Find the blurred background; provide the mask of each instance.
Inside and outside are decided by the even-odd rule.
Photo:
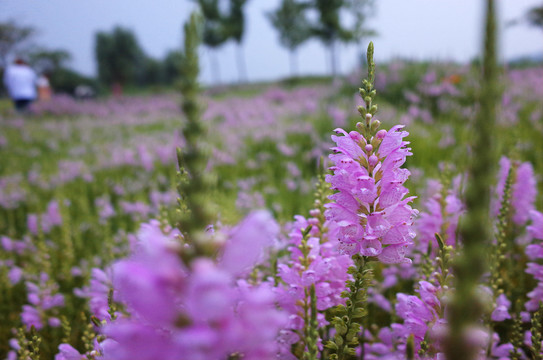
[[[159,0],[155,1],[131,0],[96,0],[83,2],[66,0],[0,0],[0,70],[17,55],[23,55],[37,71],[47,73],[56,92],[73,92],[76,84],[87,84],[97,90],[110,91],[113,84],[118,83],[127,89],[171,86],[176,76],[182,37],[181,27],[191,12],[200,6],[206,19],[204,45],[201,49],[201,81],[208,85],[269,81],[295,76],[348,74],[359,65],[365,48],[370,40],[375,42],[377,63],[383,63],[398,58],[410,60],[469,62],[477,58],[481,44],[482,2],[470,0],[382,0],[378,1],[366,0]],[[541,62],[543,58],[543,30],[540,17],[532,10],[543,7],[541,0],[501,0],[499,4],[500,55],[504,61],[526,61]]]

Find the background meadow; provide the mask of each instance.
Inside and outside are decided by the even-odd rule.
[[[15,114],[6,98],[0,102],[0,358],[15,359],[328,359],[442,359],[463,358],[447,347],[448,307],[452,300],[463,246],[460,223],[471,213],[466,203],[469,173],[477,155],[474,145],[484,92],[480,60],[469,63],[392,60],[376,64],[374,86],[379,111],[368,118],[387,131],[400,123],[409,134],[400,145],[412,153],[401,166],[410,172],[400,184],[407,189],[414,215],[409,218],[409,247],[399,261],[377,261],[377,255],[346,256],[344,225],[331,225],[339,215],[330,211],[342,189],[337,183],[339,161],[329,154],[348,154],[334,135],[334,129],[356,130],[360,121],[359,106],[370,108],[360,93],[371,60],[344,76],[300,76],[278,81],[204,87],[200,93],[189,86],[191,74],[177,73],[181,82],[141,88],[126,86],[124,94],[111,95],[106,83],[94,98],[79,99],[59,92],[48,101],[35,101],[29,114]],[[493,100],[498,108],[491,137],[496,163],[491,183],[480,185],[490,193],[485,215],[490,218],[485,259],[489,264],[475,286],[481,302],[476,331],[466,340],[481,359],[541,359],[543,282],[540,262],[543,233],[543,192],[543,65],[537,61],[500,63],[496,75],[499,96]],[[190,162],[180,173],[176,150],[197,149],[203,187],[191,187]],[[190,199],[202,202],[214,218],[198,230],[183,231],[184,212],[198,214]],[[195,45],[185,44],[182,63],[188,69]],[[204,128],[196,140],[186,134],[195,120]],[[185,110],[187,101],[196,101],[200,110],[195,118]],[[214,225],[208,242],[199,238],[206,225]],[[359,326],[353,334],[341,325],[345,318]],[[230,332],[231,338],[222,341],[213,336]],[[315,269],[320,260],[327,264],[327,271]]]

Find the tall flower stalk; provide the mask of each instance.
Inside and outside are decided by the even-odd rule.
[[[486,21],[484,47],[483,66],[479,113],[476,117],[473,129],[472,159],[469,165],[469,180],[466,192],[466,200],[467,216],[463,219],[464,223],[461,229],[461,235],[465,249],[455,265],[456,290],[453,300],[449,307],[448,318],[450,326],[450,333],[445,345],[448,360],[465,360],[474,359],[476,352],[476,347],[467,339],[469,328],[476,325],[475,321],[482,316],[482,305],[476,291],[477,284],[486,269],[486,247],[489,243],[491,227],[489,218],[490,186],[493,180],[494,173],[494,165],[497,161],[494,150],[497,103],[499,97],[497,81],[496,31],[495,8],[493,0],[486,0]]]
[[[354,279],[347,282],[349,290],[342,295],[346,300],[345,305],[338,306],[333,322],[336,332],[335,337],[326,345],[333,353],[330,359],[348,359],[355,355],[355,349],[364,338],[359,338],[361,322],[366,313],[365,307],[367,292],[372,276],[368,264],[372,259],[387,264],[410,262],[405,256],[406,250],[413,237],[412,222],[417,213],[409,204],[415,197],[405,197],[409,191],[403,185],[410,175],[409,171],[401,167],[411,153],[407,142],[402,139],[408,135],[400,124],[388,130],[379,130],[380,122],[375,117],[378,108],[374,101],[376,94],[374,87],[375,71],[375,64],[373,60],[373,43],[369,43],[367,52],[368,68],[368,79],[363,81],[363,86],[359,91],[365,106],[359,106],[358,110],[364,121],[357,124],[358,131],[347,132],[338,128],[335,132],[344,136],[331,136],[337,145],[330,157],[334,164],[331,168],[333,174],[326,177],[335,193],[329,197],[333,201],[326,205],[327,209],[325,214],[328,219],[336,222],[339,227],[337,236],[340,251],[353,256],[355,265],[349,271]]]
[[[186,124],[182,131],[186,146],[177,149],[177,157],[179,168],[178,190],[180,206],[180,220],[178,226],[185,237],[185,241],[191,243],[192,249],[196,255],[207,255],[213,250],[204,245],[206,241],[200,241],[198,234],[210,224],[213,218],[210,211],[207,198],[210,187],[209,177],[204,173],[207,165],[207,157],[202,147],[202,143],[206,130],[201,120],[202,108],[199,102],[200,87],[198,81],[199,69],[198,52],[198,46],[200,42],[200,29],[201,19],[197,13],[193,13],[185,26],[184,50],[181,69],[181,76],[179,84],[182,96],[181,108],[186,118]]]

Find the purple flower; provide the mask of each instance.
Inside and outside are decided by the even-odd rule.
[[[326,217],[339,225],[338,239],[341,251],[350,255],[359,253],[365,256],[376,257],[383,263],[398,263],[411,261],[405,258],[406,249],[415,235],[411,227],[414,216],[418,213],[407,204],[412,201],[413,197],[404,198],[408,191],[403,185],[409,175],[409,171],[400,167],[411,154],[403,138],[409,134],[401,130],[404,126],[398,125],[388,131],[380,130],[373,139],[366,139],[359,133],[354,131],[347,133],[341,129],[336,129],[337,133],[344,136],[331,136],[337,145],[333,149],[336,153],[329,155],[334,164],[331,168],[333,175],[328,175],[326,179],[337,192],[329,197],[333,202],[327,205]]]
[[[62,218],[59,210],[59,206],[58,201],[52,200],[48,205],[45,213],[43,214],[41,219],[43,231],[48,234],[54,226],[60,226],[62,223]]]
[[[35,214],[28,214],[27,219],[27,227],[32,235],[37,235],[39,230],[38,216]]]
[[[8,275],[8,280],[9,278],[11,284],[14,285],[20,282],[23,276],[23,270],[20,268],[16,266],[14,266],[9,270]]]
[[[183,264],[178,254],[181,244],[178,231],[163,231],[157,221],[142,225],[135,251],[129,258],[117,262],[112,266],[116,299],[124,305],[130,316],[116,319],[104,326],[104,333],[110,341],[103,349],[104,359],[178,359],[180,354],[189,359],[223,359],[235,352],[240,352],[248,359],[272,359],[277,351],[275,338],[286,322],[285,314],[276,309],[274,292],[268,284],[250,285],[242,281],[235,281],[237,276],[258,261],[263,246],[267,246],[277,231],[275,221],[264,212],[251,215],[230,231],[223,250],[222,261],[218,264],[207,258],[195,258],[188,267]],[[248,259],[240,258],[242,248],[248,248]],[[212,236],[221,236],[223,232],[219,230],[208,234]],[[103,274],[95,274],[105,280]],[[106,290],[98,286],[99,292]]]
[[[530,217],[532,221],[531,225],[527,227],[527,229],[529,233],[534,239],[543,240],[543,214],[534,210],[530,211]]]
[[[90,285],[80,289],[74,289],[74,294],[80,297],[85,297],[89,299],[89,307],[92,314],[100,320],[110,319],[108,299],[110,289],[113,287],[109,270],[105,272],[97,268],[93,268],[91,271]]]
[[[290,314],[289,321],[282,333],[280,344],[283,358],[290,358],[290,346],[299,340],[297,332],[304,329],[305,325],[304,312],[304,307],[309,306],[310,300],[308,294],[311,286],[315,286],[316,306],[318,311],[322,311],[345,302],[341,295],[345,288],[345,282],[350,278],[346,270],[353,264],[349,256],[338,254],[335,250],[337,244],[333,234],[337,233],[337,225],[333,222],[328,221],[321,227],[328,230],[325,234],[320,234],[319,226],[312,226],[307,241],[307,249],[302,250],[302,229],[306,229],[317,220],[316,218],[306,219],[302,216],[297,216],[288,237],[291,258],[278,264],[278,274],[284,284],[275,288],[278,298],[278,304]],[[324,326],[328,324],[322,313],[317,313],[317,319],[320,325]],[[319,212],[311,211],[314,215],[319,215]]]
[[[539,302],[543,301],[543,265],[539,264],[536,262],[529,262],[527,265],[526,273],[532,274],[537,282],[537,285],[535,289],[528,293],[529,300],[525,304],[526,309],[531,312],[536,311],[539,307]],[[543,240],[543,214],[536,211],[531,211],[530,216],[532,220],[532,224],[527,227],[528,232],[532,238],[539,240]],[[543,245],[540,241],[536,243],[528,245],[525,251],[528,258],[533,261],[543,258]]]
[[[60,326],[60,322],[57,317],[58,309],[59,308],[64,306],[64,296],[58,292],[58,285],[49,281],[48,277],[45,273],[41,273],[38,285],[30,281],[26,282],[27,292],[27,300],[32,305],[23,305],[23,310],[21,314],[21,319],[24,325],[25,325],[29,328],[32,326],[39,330],[44,326],[44,320],[52,327],[56,327]]]
[[[456,243],[456,234],[459,218],[464,213],[464,207],[455,191],[449,190],[444,202],[442,201],[441,184],[439,186],[431,196],[424,204],[424,208],[416,222],[416,228],[418,236],[418,249],[423,253],[427,251],[429,243],[433,244],[433,248],[437,249],[437,242],[435,238],[435,233],[439,233],[443,238],[446,244],[454,246]]]
[[[67,344],[60,344],[58,348],[59,349],[59,353],[55,355],[55,360],[79,360],[86,359],[87,357],[81,354],[74,348],[71,345]]]
[[[263,250],[272,245],[279,232],[279,226],[268,212],[264,211],[256,211],[247,216],[243,221],[230,231],[228,236],[229,242],[224,248],[221,258],[219,262],[219,266],[233,275],[239,275],[251,269],[256,263],[261,261],[264,255]]]
[[[511,319],[511,317],[509,313],[509,308],[510,310],[511,303],[504,294],[500,294],[496,300],[496,307],[493,311],[491,315],[491,319],[494,321],[499,322],[503,321],[507,319]]]

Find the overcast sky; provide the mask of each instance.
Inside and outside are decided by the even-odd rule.
[[[63,48],[74,56],[70,67],[89,75],[96,74],[93,49],[95,31],[110,31],[116,24],[133,30],[145,52],[152,57],[162,58],[168,50],[179,48],[181,43],[181,27],[194,7],[193,1],[183,0],[0,0],[0,20],[14,19],[23,25],[31,25],[40,31],[35,43],[51,49]],[[376,0],[376,14],[369,25],[379,33],[372,39],[376,46],[376,61],[399,57],[422,59],[467,61],[477,55],[480,47],[482,24],[482,0]],[[279,45],[276,34],[264,14],[278,7],[280,0],[250,0],[247,6],[247,19],[244,51],[250,80],[273,79],[289,75],[289,54]],[[541,0],[498,0],[499,20],[501,31],[500,53],[505,58],[543,53],[543,33],[539,29],[521,25],[504,29],[504,24],[509,20],[521,17],[532,7],[541,4]],[[298,60],[300,72],[306,74],[321,74],[326,72],[328,56],[323,46],[314,39],[300,48]],[[235,59],[236,54],[234,44],[227,44],[218,53],[222,81],[235,81],[238,77]],[[356,47],[341,45],[340,50],[340,70],[344,72],[351,70],[356,62]],[[202,48],[202,81],[207,82],[211,81],[209,53]],[[363,39],[366,44],[371,39]]]

